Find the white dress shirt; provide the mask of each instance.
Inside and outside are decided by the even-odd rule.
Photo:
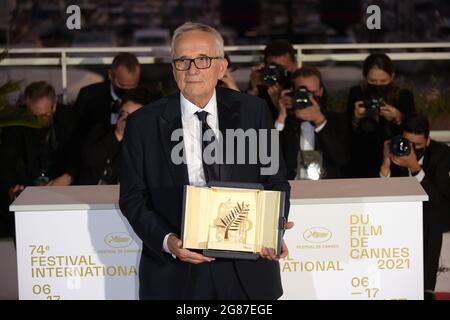
[[[200,108],[188,100],[180,92],[180,100],[183,134],[184,150],[186,157],[187,166],[189,181],[190,185],[202,186],[206,185],[202,159],[202,127],[201,122],[195,113],[199,111],[206,111],[208,114],[206,121],[218,139],[219,139],[218,113],[217,108],[216,92],[214,91],[213,95],[207,104],[204,108]],[[164,239],[163,244],[164,252],[171,253],[167,245],[167,240],[170,234],[167,234]]]
[[[305,121],[301,122],[300,126],[301,130],[300,139],[300,150],[305,151],[314,150],[315,146],[315,133],[319,133],[323,129],[327,123],[326,119],[321,125],[316,128],[309,122]],[[274,127],[279,131],[283,131],[285,124],[275,121]]]

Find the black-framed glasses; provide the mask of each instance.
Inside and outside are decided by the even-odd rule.
[[[221,59],[223,58],[218,56],[214,57],[204,56],[198,56],[200,57],[192,58],[181,58],[175,59],[173,60],[173,64],[176,70],[181,71],[186,71],[190,69],[191,68],[191,64],[194,63],[195,67],[198,69],[205,69],[210,68],[212,59]]]

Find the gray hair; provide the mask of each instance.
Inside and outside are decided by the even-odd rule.
[[[186,22],[175,30],[172,38],[171,47],[171,54],[174,59],[174,51],[176,42],[179,36],[184,33],[191,31],[199,31],[208,33],[213,36],[216,43],[217,55],[223,58],[224,56],[224,42],[223,38],[219,32],[214,28],[204,24],[190,22]]]

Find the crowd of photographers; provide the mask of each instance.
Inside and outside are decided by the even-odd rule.
[[[267,45],[264,51],[264,63],[252,68],[247,93],[264,98],[272,114],[274,127],[279,131],[281,148],[287,167],[287,179],[386,178],[397,176],[415,176],[431,198],[424,206],[425,289],[433,292],[443,232],[450,230],[450,149],[447,145],[431,140],[429,124],[426,118],[415,111],[413,93],[396,85],[393,64],[387,55],[379,53],[369,55],[363,65],[363,81],[350,89],[347,101],[347,111],[342,113],[335,112],[319,70],[313,67],[298,67],[294,49],[288,41],[276,40]],[[82,88],[74,105],[70,107],[58,104],[54,90],[47,82],[36,82],[29,85],[24,92],[24,107],[36,116],[46,119],[48,124],[42,128],[20,127],[8,127],[1,130],[0,163],[2,210],[8,213],[8,206],[27,185],[70,185],[117,184],[120,158],[120,147],[128,115],[162,96],[140,86],[140,66],[136,57],[128,53],[120,53],[114,59],[106,81]],[[230,68],[218,85],[240,90]]]

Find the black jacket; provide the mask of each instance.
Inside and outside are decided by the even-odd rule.
[[[328,123],[317,133],[315,133],[315,150],[321,151],[323,159],[323,166],[325,170],[325,179],[343,178],[342,168],[347,162],[349,157],[346,119],[346,115],[342,113],[329,112],[325,113]],[[301,130],[300,125],[301,122],[293,115],[289,115],[286,119],[284,128],[280,134],[283,153],[286,162],[287,172],[287,178],[290,180],[294,179],[297,173],[297,157],[300,147]]]
[[[111,95],[111,81],[104,81],[106,82],[97,83],[81,88],[74,106],[77,115],[78,129],[82,137],[85,138],[92,128],[97,124],[101,124],[106,126],[111,124],[110,118],[111,114],[113,99]]]
[[[122,146],[122,162],[120,176],[120,209],[143,242],[143,251],[140,264],[140,297],[150,299],[183,299],[183,291],[186,286],[191,265],[174,258],[162,250],[164,237],[171,232],[180,235],[182,211],[183,187],[189,183],[187,168],[186,164],[175,165],[171,160],[171,149],[180,142],[171,140],[171,135],[174,130],[182,128],[180,97],[179,92],[142,108],[129,116]],[[266,104],[261,99],[224,88],[216,88],[219,130],[225,135],[225,129],[266,129],[273,128],[273,122]],[[262,259],[254,261],[234,260],[235,268],[245,290],[251,299],[275,299],[281,296],[282,292],[279,262]],[[288,196],[291,189],[285,175],[284,162],[280,153],[280,167],[277,174],[269,176],[260,175],[261,163],[253,164],[221,164],[220,169],[221,181],[262,183],[266,189],[285,191]],[[289,204],[287,197],[287,209]]]
[[[121,143],[117,139],[114,133],[116,127],[111,125],[106,126],[102,124],[97,124],[92,128],[85,141],[82,151],[82,166],[79,179],[79,184],[86,185],[95,185],[100,183],[98,182],[102,179],[104,184],[118,184],[118,175],[120,148]]]

